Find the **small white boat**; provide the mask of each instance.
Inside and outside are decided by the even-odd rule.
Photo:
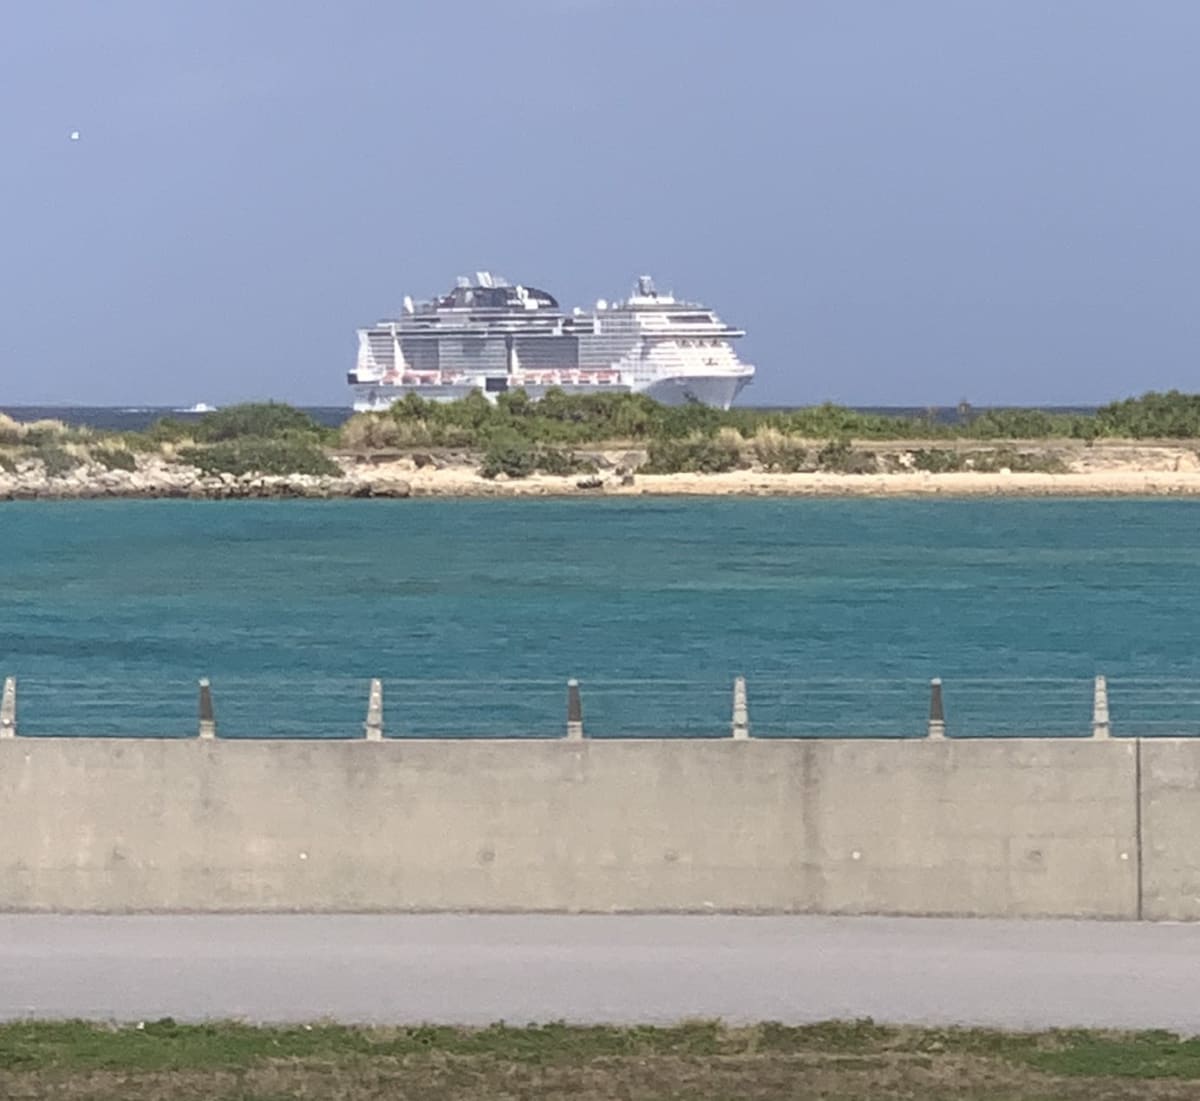
[[[190,407],[177,409],[174,411],[179,413],[200,414],[217,411],[215,407],[203,402],[198,402]]]

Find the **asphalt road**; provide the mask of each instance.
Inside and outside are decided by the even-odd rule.
[[[874,918],[678,916],[62,916],[0,915],[0,1016],[134,1020],[164,1017],[393,1022],[666,1022],[695,1017],[795,1022],[870,1016],[879,1021],[1031,1027],[1061,1026],[1164,1027],[1200,1034],[1200,925]]]

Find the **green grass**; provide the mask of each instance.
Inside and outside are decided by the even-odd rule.
[[[179,1098],[212,1101],[263,1101],[278,1097],[328,1098],[332,1101],[381,1101],[385,1098],[545,1097],[573,1101],[736,1098],[778,1101],[812,1097],[835,1101],[884,1097],[971,1101],[1095,1101],[1131,1097],[1170,1099],[1200,1096],[1200,1041],[1158,1031],[1126,1034],[1077,1031],[1009,1033],[982,1030],[889,1028],[868,1021],[833,1022],[797,1027],[768,1023],[740,1029],[703,1021],[668,1027],[495,1026],[473,1030],[448,1027],[362,1028],[328,1024],[266,1028],[227,1022],[191,1025],[167,1020],[109,1027],[80,1022],[19,1022],[0,1025],[0,1098],[68,1097],[93,1101],[164,1101]]]

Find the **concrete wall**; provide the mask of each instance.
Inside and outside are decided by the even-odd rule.
[[[1200,920],[1200,741],[1193,739],[1144,739],[1140,744],[1141,831],[1142,839],[1143,916],[1150,919]]]
[[[1137,743],[1113,740],[812,741],[797,740],[253,742],[11,738],[0,740],[0,910],[714,910],[1136,917],[1139,897]],[[1200,775],[1198,753],[1154,765],[1155,786],[1176,801],[1158,812],[1166,829],[1189,812],[1175,790]],[[1156,916],[1169,916],[1176,886],[1198,880],[1181,851],[1155,858],[1165,877],[1155,889]]]

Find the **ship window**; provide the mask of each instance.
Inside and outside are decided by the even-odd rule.
[[[508,387],[508,380],[505,378],[489,377],[485,379],[485,389],[487,392],[494,393],[506,391]]]

